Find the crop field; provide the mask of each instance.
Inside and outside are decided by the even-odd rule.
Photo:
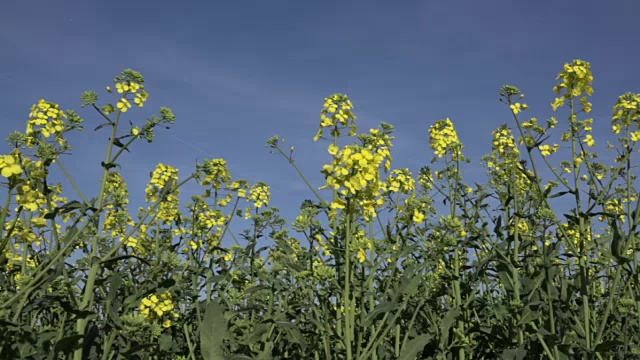
[[[150,142],[177,119],[170,108],[161,107],[145,122],[132,115],[146,103],[153,89],[145,87],[145,77],[133,70],[124,70],[112,83],[81,94],[82,107],[94,110],[101,122],[95,131],[108,133],[98,193],[84,193],[65,166],[74,155],[69,136],[87,126],[78,114],[44,98],[32,106],[26,126],[8,135],[9,148],[0,158],[2,186],[0,225],[0,358],[5,359],[524,359],[640,359],[640,236],[640,204],[636,184],[636,163],[640,133],[640,94],[623,93],[613,105],[609,149],[611,163],[601,163],[594,146],[603,137],[593,132],[592,106],[593,78],[590,62],[576,59],[560,67],[555,83],[548,86],[555,117],[539,120],[518,87],[506,85],[496,91],[510,122],[493,130],[492,151],[479,159],[487,174],[486,183],[466,181],[465,170],[471,160],[451,118],[441,119],[424,129],[426,165],[416,173],[393,165],[394,126],[384,123],[368,130],[358,127],[357,108],[344,93],[324,98],[318,128],[309,130],[309,137],[326,147],[326,164],[320,169],[326,184],[314,188],[294,159],[295,149],[276,136],[266,140],[267,151],[277,154],[308,189],[308,200],[300,199],[299,216],[290,224],[272,204],[269,183],[250,183],[231,173],[224,158],[202,160],[185,176],[170,164],[158,163],[144,192],[145,206],[132,208],[121,159],[136,156],[131,144]],[[180,193],[186,183],[199,185],[200,193],[186,200]],[[50,176],[54,169],[63,179]]]

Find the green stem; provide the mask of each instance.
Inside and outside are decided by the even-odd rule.
[[[579,266],[582,279],[581,290],[583,316],[586,345],[586,349],[591,349],[591,338],[588,284],[589,280],[588,275],[588,256],[586,251],[587,231],[582,215],[582,211],[579,184],[579,168],[573,160],[573,170],[574,184],[574,195],[576,203],[576,211],[579,218],[579,233],[581,242],[579,246],[580,254]],[[572,95],[570,98],[570,119],[572,146],[572,154],[574,159],[578,156],[577,152],[578,130],[576,123],[576,116],[574,106],[574,99]]]
[[[193,345],[191,342],[189,334],[189,331],[186,323],[184,324],[183,325],[183,329],[187,343],[189,351],[189,355],[191,359],[192,360],[196,360],[195,354],[195,350]]]
[[[513,204],[514,210],[513,214],[514,224],[514,245],[512,254],[513,268],[514,294],[514,301],[519,305],[522,303],[520,297],[520,288],[521,286],[519,276],[519,244],[520,246],[519,237],[519,223],[520,219],[518,215],[519,210],[518,203],[518,187],[516,179],[512,176],[512,185],[511,183],[513,198]],[[522,345],[524,341],[524,336],[522,326],[517,326],[518,338],[518,346]],[[521,310],[520,307],[515,315],[517,325],[521,317]]]
[[[551,295],[552,287],[551,266],[545,266],[546,287],[547,297],[548,311],[550,332],[554,338],[554,344],[553,349],[555,358],[559,358],[559,350],[557,344],[555,344],[556,340],[556,334],[555,313],[553,304],[553,300]],[[549,261],[548,259],[546,246],[543,238],[541,246],[543,254],[545,265]],[[543,232],[543,234],[546,234],[546,227]]]
[[[11,201],[13,188],[9,188],[9,190],[2,211],[0,215],[0,234],[4,234],[5,229],[4,229],[7,216],[9,212],[9,208]],[[9,234],[7,234],[4,238],[3,236],[3,241],[0,247],[0,253],[3,253],[5,247],[9,240]]]
[[[314,187],[311,185],[306,177],[299,168],[294,162],[293,159],[283,152],[281,148],[277,145],[275,145],[275,149],[279,151],[289,162],[291,164],[298,174],[313,193],[316,197],[321,203],[326,203]],[[337,139],[334,143],[334,145],[337,141]]]
[[[347,201],[346,214],[347,218],[346,223],[345,259],[345,268],[343,300],[344,311],[345,315],[344,320],[345,344],[347,353],[347,360],[352,360],[353,358],[352,350],[353,332],[352,316],[350,294],[351,291],[350,286],[350,262],[351,258],[349,250],[351,239],[351,216],[349,212],[350,206],[350,201]]]
[[[82,192],[77,184],[74,179],[60,161],[59,157],[57,160],[56,158],[56,162],[65,175],[72,185],[85,204],[89,204],[89,202]]]
[[[80,306],[80,310],[86,310],[92,301],[95,283],[100,267],[100,263],[93,260],[85,286],[84,292]],[[111,163],[112,153],[119,121],[122,111],[119,111],[113,124],[105,162],[107,164]],[[109,173],[109,169],[105,168],[103,172],[97,203],[97,208],[99,213],[101,212],[105,196],[106,181]],[[83,336],[86,328],[87,322],[85,318],[80,318],[77,322],[76,330],[77,334]],[[98,249],[99,245],[97,236],[93,236],[91,253],[92,259],[98,257]],[[74,360],[82,360],[82,349],[77,349],[74,354]],[[95,224],[96,230],[99,226],[99,217],[95,219]]]
[[[608,317],[612,309],[616,292],[620,278],[622,266],[618,265],[615,272],[613,285],[610,290],[609,297],[604,313],[602,317],[598,331],[594,340],[593,344],[597,346],[601,339],[608,321]]]

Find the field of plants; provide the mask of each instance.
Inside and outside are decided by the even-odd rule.
[[[593,133],[592,107],[593,77],[588,61],[574,60],[560,70],[550,98],[556,116],[539,121],[516,86],[498,89],[508,123],[493,131],[492,152],[479,159],[488,174],[484,183],[464,179],[465,165],[471,161],[451,119],[438,120],[425,130],[424,165],[416,175],[406,168],[394,168],[392,158],[393,126],[382,122],[377,129],[359,130],[354,106],[345,94],[326,97],[314,141],[326,144],[325,186],[314,188],[294,161],[294,150],[277,137],[266,140],[267,151],[278,154],[310,189],[295,221],[289,224],[271,204],[269,184],[248,182],[231,175],[224,159],[205,159],[187,176],[168,164],[157,164],[145,191],[146,205],[132,210],[121,158],[136,156],[129,149],[134,142],[153,142],[155,131],[163,131],[177,119],[168,107],[141,123],[134,114],[149,98],[142,74],[126,69],[106,88],[81,95],[82,106],[96,111],[89,130],[110,132],[98,194],[84,194],[60,157],[72,153],[68,134],[84,130],[85,121],[75,112],[43,98],[31,108],[25,129],[8,135],[10,150],[0,157],[2,188],[0,225],[0,359],[450,359],[640,359],[640,270],[638,266],[640,209],[633,163],[640,137],[640,94],[624,93],[613,106],[609,149],[613,163],[601,164],[593,145],[602,138]],[[180,188],[189,181],[201,185],[201,194],[185,200]],[[54,168],[67,177],[53,180],[49,174]],[[560,199],[568,210],[552,206]]]

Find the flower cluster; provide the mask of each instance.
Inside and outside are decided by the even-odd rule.
[[[493,155],[497,160],[502,160],[507,162],[511,162],[519,160],[520,154],[519,150],[512,132],[506,125],[502,125],[499,129],[493,131],[493,141],[492,145]],[[499,164],[495,167],[501,166]]]
[[[560,145],[556,144],[552,145],[544,144],[546,145],[540,145],[539,148],[540,152],[542,156],[549,156],[554,153],[559,149]],[[586,135],[590,137],[592,135]]]
[[[625,224],[626,218],[625,213],[625,209],[622,201],[621,200],[616,198],[617,199],[612,199],[607,201],[603,207],[605,211],[612,214],[617,215],[621,222]]]
[[[399,192],[407,194],[416,189],[416,184],[414,179],[408,167],[403,169],[397,169],[392,171],[387,179],[386,183],[384,186],[385,189],[390,192]]]
[[[14,176],[22,174],[23,171],[20,165],[20,161],[16,148],[16,153],[12,155],[0,155],[0,172],[2,176],[6,178],[10,178]]]
[[[430,135],[429,142],[431,148],[439,158],[442,158],[445,154],[450,153],[454,161],[455,160],[464,160],[464,156],[462,154],[462,144],[459,139],[454,126],[451,120],[448,118],[446,119],[437,121],[435,125],[431,126],[429,130]]]
[[[174,188],[178,181],[178,169],[171,166],[160,163],[151,175],[151,179],[146,189],[146,202],[157,202],[162,198],[163,200],[160,206],[157,218],[168,223],[172,222],[179,214],[179,199],[180,191]]]
[[[340,94],[335,94],[328,98],[325,98],[325,102],[321,114],[321,122],[320,127],[313,141],[317,141],[324,136],[323,128],[331,128],[331,135],[337,137],[341,135],[341,129],[348,128],[349,130],[349,136],[353,136],[356,134],[357,130],[355,123],[356,116],[352,113],[353,105],[346,95]]]
[[[221,237],[225,227],[231,216],[225,216],[223,212],[219,210],[212,210],[203,197],[193,197],[194,203],[187,205],[191,212],[191,217],[194,221],[188,229],[180,229],[176,230],[176,235],[186,235],[187,246],[193,250],[201,249],[205,243],[211,249],[220,247]],[[188,252],[188,248],[183,251]]]
[[[16,201],[18,205],[31,212],[44,211],[49,207],[47,197],[37,189],[35,185],[30,181],[25,181],[18,186],[17,190]],[[50,194],[51,207],[53,208],[59,204],[67,201],[67,198],[57,196],[62,193],[61,183],[53,186],[49,186],[48,190]]]
[[[565,105],[566,100],[586,94],[579,99],[585,113],[589,113],[592,109],[592,105],[588,100],[587,96],[592,96],[594,91],[592,86],[593,76],[590,67],[590,63],[582,60],[575,60],[570,64],[565,64],[562,72],[560,72],[556,79],[562,81],[552,89],[558,94],[560,94],[565,91],[562,97],[556,98],[552,105],[554,111]]]
[[[32,136],[37,133],[41,133],[46,138],[47,138],[53,135],[60,134],[64,131],[64,119],[66,116],[64,112],[58,108],[60,105],[40,99],[38,103],[33,106],[29,115],[30,119],[27,123],[26,136]],[[31,147],[33,147],[33,140],[26,142]]]
[[[487,161],[487,167],[490,169],[495,181],[501,182],[514,176],[522,181],[526,181],[526,178],[522,179],[523,175],[519,169],[520,152],[516,143],[513,133],[506,125],[503,125],[493,132],[492,154]]]
[[[590,226],[586,231],[586,236],[582,236],[580,232],[579,226],[577,224],[569,223],[563,223],[561,225],[564,231],[567,236],[572,242],[575,247],[579,248],[582,242],[585,242],[585,244],[593,240],[591,231]],[[557,238],[561,238],[562,236],[560,231],[558,230]]]
[[[617,102],[614,106],[614,111],[612,119],[613,131],[614,133],[618,134],[622,131],[623,127],[629,127],[633,123],[635,123],[637,127],[640,127],[640,94],[628,93],[620,96]]]
[[[373,239],[369,238],[366,234],[364,230],[359,229],[352,234],[352,240],[350,243],[350,252],[355,254],[357,260],[361,263],[365,262],[367,258],[367,251],[371,251],[373,248]]]
[[[167,328],[171,327],[171,318],[176,319],[180,316],[174,310],[174,304],[170,293],[167,292],[159,295],[154,294],[146,297],[141,301],[140,308],[140,313],[151,320],[162,319],[164,318],[163,327]]]
[[[245,219],[251,218],[251,211],[255,209],[259,209],[264,206],[268,206],[270,199],[270,189],[268,185],[262,182],[259,182],[251,187],[247,200],[252,204],[245,210]],[[240,193],[239,191],[239,196],[241,196]]]
[[[125,235],[127,225],[135,225],[127,210],[127,206],[129,202],[129,194],[126,183],[120,174],[115,171],[110,171],[107,176],[105,186],[105,207],[107,210],[103,227],[103,232],[111,231],[111,236],[113,237]]]
[[[505,190],[509,183],[515,182],[516,187],[515,190],[520,194],[524,194],[530,189],[531,183],[530,179],[534,174],[529,170],[524,168],[520,161],[521,154],[512,131],[505,125],[503,125],[493,132],[492,154],[483,157],[491,174],[490,184],[498,190]],[[545,156],[547,151],[554,151],[555,147],[548,148],[543,144],[540,149]]]
[[[134,94],[135,96],[133,100],[135,104],[142,108],[147,100],[148,100],[149,94],[144,88],[144,85],[137,82],[133,80],[124,80],[120,82],[116,82],[116,89],[118,93],[123,94],[122,98],[117,102],[116,106],[120,111],[125,112],[129,110],[132,106],[127,97],[128,94]],[[111,88],[107,87],[107,91],[111,92]]]
[[[215,159],[211,160],[205,159],[204,163],[198,168],[204,173],[204,178],[201,182],[201,186],[206,186],[211,185],[213,189],[220,190],[223,186],[224,183],[231,181],[231,177],[230,173],[228,169],[226,160],[222,159]]]
[[[376,152],[372,152],[371,149],[356,145],[346,146],[344,150],[339,150],[332,145],[329,150],[334,156],[332,164],[324,165],[322,172],[326,179],[326,184],[319,189],[331,188],[339,191],[342,196],[354,195],[359,201],[364,210],[366,219],[376,216],[375,207],[383,205],[384,202],[380,195],[383,185],[380,181],[379,169],[384,159],[384,155]],[[346,205],[346,200],[340,197],[336,197],[331,205],[332,209],[344,209]]]
[[[28,256],[24,257],[23,251],[29,247],[18,244],[15,244],[11,247],[6,248],[3,252],[3,256],[6,260],[6,275],[12,275],[16,290],[21,290],[24,284],[28,283],[31,278],[28,274],[36,268],[37,264],[33,256]],[[22,269],[23,265],[26,269]],[[1,288],[0,288],[0,290],[6,290]],[[20,271],[22,270],[28,270],[26,271]]]

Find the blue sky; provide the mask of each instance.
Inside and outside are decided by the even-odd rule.
[[[150,173],[159,161],[179,167],[182,176],[192,173],[196,159],[222,157],[228,161],[234,178],[267,182],[272,188],[272,205],[280,207],[287,218],[292,221],[302,200],[313,197],[285,160],[269,153],[264,145],[267,138],[277,134],[296,147],[296,161],[317,188],[322,185],[321,165],[331,160],[324,142],[313,143],[324,98],[334,93],[345,93],[353,100],[360,130],[365,131],[383,121],[395,125],[394,168],[407,167],[415,171],[429,163],[433,153],[428,148],[428,129],[436,120],[450,117],[456,125],[467,155],[474,161],[464,171],[469,183],[485,179],[479,158],[490,151],[492,130],[511,121],[509,110],[497,100],[500,86],[513,83],[525,93],[531,109],[526,115],[545,119],[551,116],[552,87],[563,64],[577,58],[590,61],[595,76],[594,125],[598,149],[604,149],[610,136],[610,113],[618,95],[628,91],[640,92],[640,49],[636,46],[640,32],[636,25],[639,1],[386,1],[285,1],[86,1],[3,0],[0,7],[0,129],[4,137],[16,130],[24,131],[30,106],[41,98],[60,103],[63,108],[78,110],[86,122],[86,131],[73,138],[74,155],[64,160],[87,194],[96,193],[108,136],[106,131],[92,132],[101,121],[94,112],[79,108],[81,92],[94,88],[104,97],[104,88],[124,69],[131,68],[144,74],[151,97],[144,110],[130,111],[125,119],[139,123],[163,106],[172,107],[178,119],[171,130],[158,131],[155,143],[139,142],[122,162],[130,191],[140,199]],[[184,192],[198,191],[192,184]],[[566,112],[557,116],[565,121]]]

